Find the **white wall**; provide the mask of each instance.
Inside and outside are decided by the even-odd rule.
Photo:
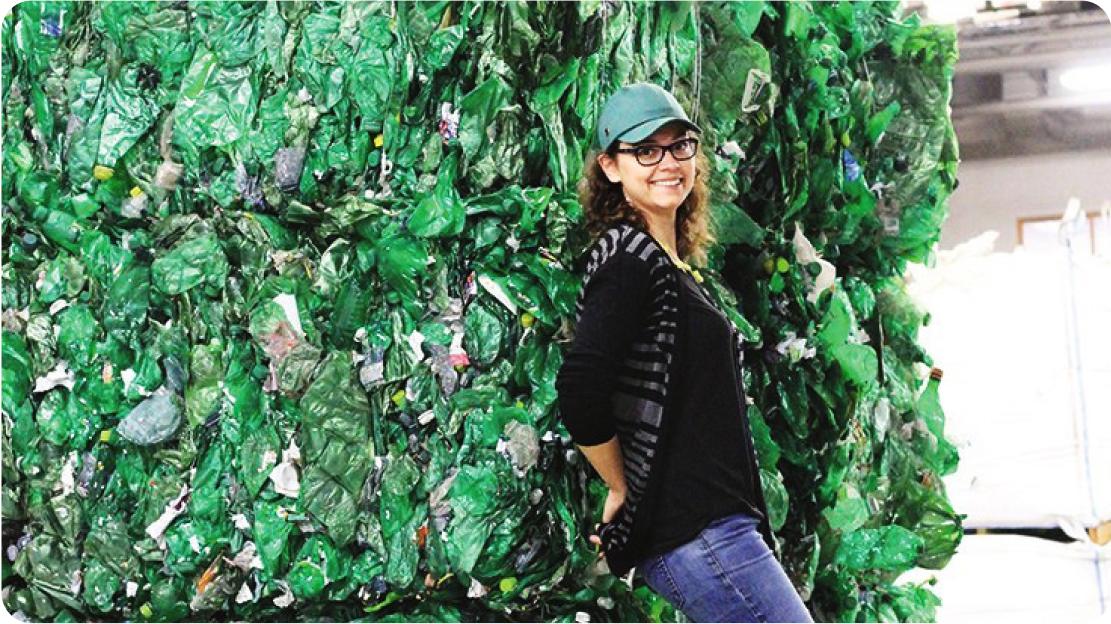
[[[955,511],[966,515],[965,528],[1055,527],[1059,525],[1094,526],[1111,518],[1111,403],[1111,326],[1106,322],[1111,316],[1111,258],[1077,257],[1070,263],[1065,251],[990,253],[990,241],[981,240],[939,253],[933,269],[911,263],[907,276],[907,290],[931,315],[931,322],[919,331],[919,342],[945,374],[940,389],[947,438],[959,447],[960,461],[955,473],[944,478]]]
[[[1111,151],[1084,152],[961,162],[958,171],[959,186],[949,199],[950,214],[942,230],[940,249],[951,249],[987,230],[996,230],[1001,233],[994,250],[1002,252],[1013,251],[1017,242],[1016,226],[1018,217],[1061,215],[1070,196],[1081,199],[1081,208],[1089,213],[1098,212],[1105,201],[1111,200]]]

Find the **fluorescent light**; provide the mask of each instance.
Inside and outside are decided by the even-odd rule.
[[[931,21],[938,23],[954,23],[972,17],[977,11],[980,1],[976,0],[925,0],[927,13]]]
[[[1089,93],[1111,91],[1111,64],[1072,68],[1060,74],[1060,82],[1065,88],[1078,93]]]
[[[992,24],[1000,22],[1019,20],[1021,13],[1018,9],[1013,9],[998,10],[979,12],[972,16],[973,23],[977,25]]]

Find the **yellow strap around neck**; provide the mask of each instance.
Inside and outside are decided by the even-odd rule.
[[[659,243],[672,260],[677,267],[689,273],[698,283],[702,283],[704,279],[701,275],[698,270],[693,268],[690,264],[682,260],[671,250],[669,246],[663,243]]]

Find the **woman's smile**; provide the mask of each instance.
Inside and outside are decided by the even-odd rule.
[[[650,182],[653,186],[660,187],[666,189],[679,189],[683,178],[669,178],[669,179]]]

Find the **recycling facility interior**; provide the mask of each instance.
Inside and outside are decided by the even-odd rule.
[[[965,540],[950,565],[938,573],[939,622],[1110,621],[1111,600],[1111,355],[1111,194],[1104,179],[1111,168],[1111,24],[1106,5],[1079,2],[917,2],[914,9],[957,24],[960,59],[956,65],[952,110],[962,160],[935,268],[913,267],[910,288],[934,318],[922,331],[922,342],[946,372],[941,402],[962,458],[956,472],[946,478],[954,507],[964,513]]]
[[[707,286],[745,338],[748,408],[779,557],[817,621],[1107,621],[1111,612],[1111,245],[1111,20],[1090,2],[604,2],[575,3],[459,2],[24,2],[3,21],[3,607],[17,618],[41,621],[678,621],[683,617],[640,582],[612,577],[584,540],[606,491],[584,466],[557,415],[553,382],[567,344],[587,239],[576,194],[598,106],[621,84],[647,79],[672,89],[703,128],[717,238],[704,270]]]

